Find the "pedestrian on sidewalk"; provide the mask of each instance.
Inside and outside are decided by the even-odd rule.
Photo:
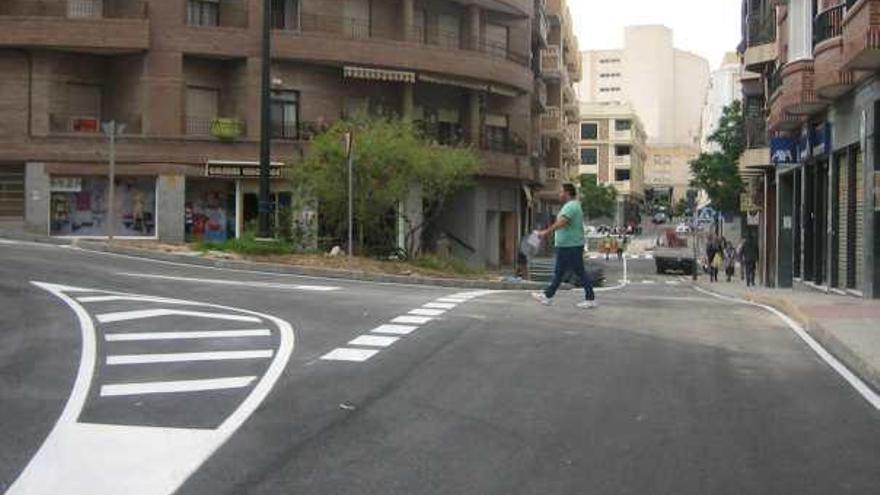
[[[720,248],[714,252],[710,268],[711,282],[718,282],[718,277],[721,270],[724,264],[724,259],[723,252]]]
[[[596,308],[595,295],[593,289],[592,282],[586,272],[583,257],[585,240],[583,224],[583,213],[581,204],[577,197],[577,191],[572,183],[564,183],[560,192],[560,199],[564,204],[554,224],[544,230],[538,232],[539,236],[546,239],[552,232],[555,243],[555,267],[552,281],[545,291],[532,293],[533,297],[544,305],[550,305],[564,278],[570,272],[574,273],[583,286],[585,295],[585,301],[578,304],[578,308]]]
[[[720,249],[717,238],[712,234],[710,234],[705,247],[707,264],[711,282],[717,281],[717,270],[715,267],[715,258]]]
[[[736,250],[732,243],[728,243],[724,255],[724,266],[727,282],[730,283],[732,278],[735,274],[736,256]]]
[[[750,237],[746,237],[743,244],[742,251],[742,258],[743,268],[745,273],[746,285],[750,287],[755,285],[755,278],[756,266],[758,258],[758,249],[754,240]]]

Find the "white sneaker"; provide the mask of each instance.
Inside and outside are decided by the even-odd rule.
[[[552,300],[551,298],[547,298],[545,294],[542,292],[533,292],[532,297],[543,305],[548,306],[552,305]]]
[[[579,303],[575,306],[582,309],[593,309],[598,307],[598,303],[594,301],[585,301],[580,303]]]

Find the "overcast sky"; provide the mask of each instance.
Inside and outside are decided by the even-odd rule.
[[[623,28],[628,25],[649,24],[662,24],[673,29],[677,48],[697,53],[707,59],[712,70],[719,66],[725,52],[735,50],[741,38],[740,18],[741,0],[568,0],[581,50],[621,48],[623,43]]]

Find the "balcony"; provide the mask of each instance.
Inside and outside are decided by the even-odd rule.
[[[90,135],[97,136],[103,136],[101,126],[102,122],[111,119],[107,118],[103,119],[96,113],[92,113],[85,115],[81,113],[74,114],[64,113],[51,113],[49,116],[49,132],[53,135],[64,135],[86,137]],[[125,125],[122,135],[138,135],[142,133],[141,124],[141,117],[139,115],[113,119],[120,125]]]
[[[20,46],[107,53],[128,53],[148,50],[150,44],[150,26],[147,14],[146,2],[142,0],[133,0],[129,2],[90,0],[6,0],[0,7],[0,47],[7,46],[15,47]]]
[[[745,118],[744,127],[745,127],[746,147],[748,148],[764,148],[768,146],[767,127],[767,121],[761,116],[749,116]]]
[[[555,106],[547,107],[546,112],[541,116],[542,128],[542,134],[555,137],[561,137],[564,130],[563,119],[563,114],[560,108]]]
[[[542,111],[547,108],[548,96],[547,85],[543,80],[539,78],[535,78],[534,87],[534,93],[533,91],[534,100],[539,110]]]
[[[814,55],[815,89],[816,93],[820,98],[832,100],[842,96],[854,87],[854,75],[853,71],[843,69],[843,22],[846,6],[842,4],[825,11],[816,17],[814,28]]]
[[[545,48],[548,46],[549,34],[549,21],[546,14],[546,8],[542,0],[541,2],[536,2],[535,11],[536,15],[533,19],[533,38],[539,48]]]
[[[813,60],[798,60],[785,65],[782,72],[782,80],[781,95],[776,96],[777,102],[786,113],[794,115],[812,115],[827,109],[828,102],[819,99],[815,91],[815,73]]]
[[[613,160],[613,164],[615,168],[623,169],[627,169],[631,168],[632,164],[632,155],[623,155],[619,156],[614,154]]]
[[[880,0],[848,0],[848,8],[843,21],[843,51],[842,58],[844,67],[849,70],[875,71],[880,69]]]
[[[562,51],[558,45],[552,45],[547,48],[541,50],[541,71],[543,76],[555,79],[561,79],[564,72],[563,58]]]
[[[321,124],[313,122],[272,122],[271,127],[272,139],[295,141],[310,141],[316,136],[329,128],[328,124]]]
[[[188,136],[204,138],[214,138],[221,141],[234,141],[246,135],[246,131],[245,122],[236,118],[221,117],[211,118],[187,117],[185,131]]]
[[[777,26],[775,10],[771,8],[768,12],[753,12],[748,15],[748,40],[744,56],[744,65],[747,70],[759,70],[762,65],[772,62],[777,58],[777,51],[776,40],[777,34],[776,30]]]

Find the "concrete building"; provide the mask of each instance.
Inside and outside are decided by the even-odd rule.
[[[224,239],[246,231],[257,214],[256,165],[259,133],[261,0],[3,0],[0,9],[0,215],[42,233],[60,236],[106,236],[110,228],[117,236],[155,238],[176,243],[188,238]],[[272,92],[273,174],[279,178],[283,162],[309,151],[309,139],[337,119],[358,112],[399,116],[416,121],[441,144],[466,141],[478,149],[483,160],[476,186],[456,199],[442,228],[455,241],[454,250],[475,264],[506,264],[514,261],[514,244],[528,223],[533,193],[545,178],[543,146],[537,134],[540,64],[534,65],[533,50],[559,49],[565,78],[576,65],[576,43],[561,43],[568,28],[550,27],[550,20],[566,16],[558,3],[527,0],[278,0],[272,2]],[[101,123],[112,120],[126,125],[117,145],[116,218],[108,228],[107,140],[101,133]],[[290,185],[277,178],[272,185],[273,200],[279,208],[291,203]],[[558,110],[566,109],[559,84],[547,94]],[[313,221],[315,212],[303,212],[301,221]]]
[[[709,82],[709,66],[705,58],[674,48],[673,31],[664,26],[648,25],[626,27],[624,47],[620,49],[587,51],[583,54],[586,71],[580,89],[581,97],[587,101],[618,101],[630,103],[642,121],[648,138],[648,158],[645,169],[645,182],[649,188],[672,188],[675,199],[685,197],[689,181],[689,161],[699,153],[702,134],[702,118]],[[654,165],[665,165],[667,156],[683,156],[687,159],[669,161],[671,165],[683,169],[667,173],[665,169],[657,169]],[[667,182],[671,178],[683,178],[678,182]],[[657,160],[655,154],[664,157]]]
[[[752,0],[744,2],[743,83],[747,124],[748,149],[740,161],[741,172],[750,179],[746,205],[761,247],[761,270],[765,285],[780,287],[802,284],[837,292],[871,298],[880,298],[880,160],[877,155],[880,119],[880,49],[872,33],[880,32],[880,0],[791,0],[787,2]]]
[[[638,224],[638,205],[644,197],[644,167],[646,159],[646,135],[638,116],[629,104],[616,102],[580,103],[580,163],[577,174],[581,177],[589,176],[599,183],[614,186],[618,192],[618,204],[614,220],[616,225]]]
[[[710,82],[706,104],[703,111],[702,136],[701,149],[705,152],[713,152],[720,151],[720,146],[715,143],[711,143],[707,140],[716,130],[724,109],[735,101],[742,101],[741,67],[739,55],[735,52],[730,52],[725,55],[720,67],[710,73]]]

